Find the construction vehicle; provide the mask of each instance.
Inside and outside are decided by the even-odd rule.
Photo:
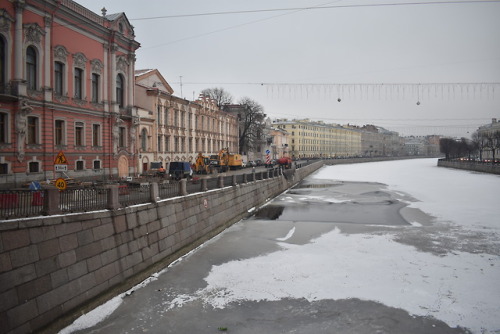
[[[218,167],[219,171],[224,172],[229,170],[229,169],[233,170],[242,168],[243,164],[242,158],[240,154],[235,154],[229,153],[228,149],[224,148],[219,151],[217,158],[217,162],[216,166]]]
[[[183,178],[187,178],[189,179],[193,177],[193,172],[191,166],[189,162],[170,162],[169,167],[169,175],[171,179],[179,180]]]
[[[285,169],[290,169],[292,167],[292,163],[293,163],[292,159],[288,157],[283,157],[277,160],[278,165],[284,168]]]
[[[199,152],[194,165],[194,169],[195,173],[200,174],[209,174],[213,173],[213,166],[211,163],[211,159],[207,156],[203,156],[202,152]]]

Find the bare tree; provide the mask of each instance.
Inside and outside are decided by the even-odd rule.
[[[244,97],[238,102],[242,107],[239,116],[240,136],[239,140],[240,152],[247,152],[250,150],[259,149],[259,147],[262,143],[262,139],[265,126],[265,116],[263,107],[258,103],[248,97]]]
[[[483,152],[486,147],[487,140],[486,140],[485,136],[477,131],[472,134],[472,140],[477,148],[477,149],[479,152],[479,158],[482,162],[482,156]]]
[[[221,108],[226,104],[231,104],[233,99],[230,93],[225,90],[223,89],[225,88],[208,88],[201,91],[201,94],[209,97],[215,101],[216,101],[217,105]]]
[[[456,150],[457,143],[454,139],[448,138],[441,138],[439,143],[440,147],[440,152],[445,154],[445,158],[448,159],[453,155],[455,150]]]
[[[462,137],[460,143],[459,147],[460,149],[460,156],[467,154],[468,161],[469,160],[471,160],[471,155],[475,152],[477,151],[477,146],[475,142],[471,140],[464,137]]]

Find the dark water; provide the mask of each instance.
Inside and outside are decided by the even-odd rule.
[[[302,221],[382,225],[405,225],[409,223],[401,216],[400,210],[408,205],[400,201],[394,194],[384,190],[385,185],[374,183],[352,182],[337,182],[314,180],[314,183],[303,183],[275,199],[271,203],[257,211],[253,218],[263,220]]]

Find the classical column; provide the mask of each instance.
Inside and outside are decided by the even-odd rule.
[[[110,80],[111,80],[110,84],[111,90],[111,112],[114,112],[119,113],[119,106],[116,95],[116,79],[117,75],[116,62],[116,56],[117,46],[115,45],[111,45],[111,76]]]
[[[24,1],[17,1],[14,3],[15,7],[15,31],[14,54],[14,62],[15,66],[14,81],[16,81],[19,89],[18,93],[21,95],[26,95],[26,85],[19,85],[23,79],[23,66],[24,62],[23,51],[23,12],[25,5]]]
[[[135,76],[135,61],[136,59],[135,54],[129,54],[128,57],[129,64],[128,69],[128,75],[127,94],[128,94],[127,98],[128,106],[133,109],[134,103],[134,98]]]
[[[104,110],[105,112],[109,112],[109,96],[108,81],[110,74],[108,61],[109,57],[108,49],[109,51],[109,46],[108,42],[103,44],[103,49],[104,53],[103,58],[104,63],[103,64],[104,67],[103,72],[103,80],[102,91],[103,95]]]
[[[44,72],[45,76],[44,85],[44,92],[45,100],[52,101],[52,92],[50,78],[51,80],[51,61],[52,57],[51,48],[51,30],[52,18],[47,16],[43,19],[45,19],[45,33],[44,54],[45,52],[44,59]]]

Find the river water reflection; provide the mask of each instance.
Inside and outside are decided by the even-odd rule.
[[[276,198],[269,204],[263,207],[255,214],[254,219],[267,220],[301,221],[335,223],[365,224],[372,225],[404,225],[409,224],[401,214],[401,210],[407,206],[407,200],[404,195],[387,191],[385,185],[379,183],[357,182],[350,182],[327,180],[307,179],[290,190]]]

